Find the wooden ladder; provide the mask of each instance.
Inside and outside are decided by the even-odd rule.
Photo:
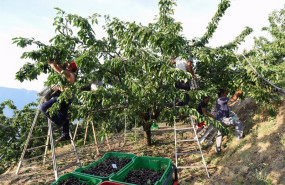
[[[43,99],[42,99],[38,108],[34,119],[29,132],[25,145],[20,158],[16,172],[17,175],[24,161],[25,162],[26,162],[34,160],[43,157],[43,162],[41,163],[45,164],[47,157],[48,146],[50,145],[51,146],[52,158],[55,180],[59,179],[58,178],[58,173],[71,167],[77,165],[81,168],[81,163],[80,163],[77,151],[70,132],[69,130],[69,134],[71,139],[70,140],[72,146],[72,150],[58,155],[56,155],[55,151],[53,135],[52,121],[48,118],[48,126],[35,126],[37,121],[38,116],[40,111],[41,104],[43,103]],[[58,159],[71,153],[74,153],[76,158],[76,162],[74,162],[68,165],[64,166],[60,168],[57,167],[57,159]],[[45,151],[43,155],[41,155],[25,159],[25,153],[28,151],[32,151],[40,148],[45,148]],[[36,146],[37,147],[28,148],[29,142],[34,139],[39,139],[41,138],[46,138],[46,141],[44,145]],[[33,130],[38,128],[48,128],[48,131],[46,136],[32,137]],[[42,162],[39,162],[35,164],[38,164]]]

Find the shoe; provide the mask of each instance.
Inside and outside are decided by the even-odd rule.
[[[220,153],[221,151],[221,147],[219,147],[215,146],[215,149],[217,153]]]
[[[71,139],[69,135],[70,134],[62,134],[61,137],[56,140],[56,142],[60,142],[64,141],[71,140]]]

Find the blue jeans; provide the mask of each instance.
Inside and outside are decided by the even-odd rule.
[[[70,105],[71,101],[69,98],[68,103],[67,105],[65,101],[62,101],[60,105],[60,109],[56,114],[51,117],[47,111],[53,104],[57,102],[57,98],[59,97],[54,97],[49,100],[45,102],[42,104],[40,109],[44,114],[47,118],[48,118],[53,122],[58,125],[62,125],[63,126],[62,133],[65,134],[69,134],[69,120],[67,119],[68,113],[69,103]]]

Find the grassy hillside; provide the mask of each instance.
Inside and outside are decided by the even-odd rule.
[[[223,153],[216,158],[216,162],[212,161],[211,163],[216,163],[217,170],[209,181],[209,184],[234,184],[254,184],[258,185],[267,184],[279,184],[277,185],[285,184],[285,110],[285,103],[284,100],[282,104],[279,108],[279,112],[275,120],[263,114],[263,115],[256,114],[248,117],[244,122],[250,126],[246,137],[240,142],[233,140],[223,142],[227,146]],[[247,116],[246,110],[253,110],[249,107],[245,106],[244,110],[240,110],[239,115],[243,117]]]
[[[196,169],[189,169],[179,170],[179,184],[213,184],[217,185],[240,184],[254,184],[258,185],[267,184],[285,184],[285,103],[284,99],[281,105],[277,105],[279,112],[275,119],[258,107],[251,98],[236,103],[233,108],[245,125],[245,138],[239,141],[235,140],[232,134],[223,138],[222,153],[216,154],[213,143],[208,148],[202,147],[211,177],[208,180],[204,168]],[[149,156],[170,157],[175,164],[174,151],[174,135],[173,128],[161,123],[158,130],[153,130],[153,146],[149,147],[144,146],[141,142],[142,138],[139,134],[135,141],[134,133],[129,135],[129,140],[123,147],[123,134],[114,137],[110,136],[111,151],[107,147],[105,141],[102,141],[99,146],[100,154],[96,154],[96,150],[93,144],[93,140],[90,140],[88,145],[78,147],[79,155],[81,161],[84,166],[102,157],[103,154],[110,151],[133,153],[139,156]],[[16,167],[10,169],[4,174],[0,176],[1,183],[8,184],[49,184],[54,181],[54,177],[52,163],[41,166],[22,167],[19,175],[15,175]],[[180,158],[179,162],[185,163],[190,165],[195,162],[200,163],[200,157],[194,156]],[[74,155],[70,155],[58,161],[59,165],[68,164],[75,161]],[[71,148],[70,144],[63,147],[57,147],[57,155]],[[77,144],[81,144],[84,136],[83,134],[76,139]],[[78,167],[74,167],[64,171],[64,173],[71,172]],[[92,135],[91,129],[88,135]],[[50,152],[48,157],[52,158]]]

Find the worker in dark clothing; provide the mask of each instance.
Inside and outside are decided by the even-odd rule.
[[[202,115],[206,115],[213,118],[214,119],[216,119],[216,116],[213,115],[207,111],[207,107],[210,100],[210,97],[208,96],[207,96],[203,97],[203,98],[197,109],[198,112]]]
[[[71,94],[70,96],[67,103],[63,100],[60,105],[60,110],[58,110],[56,114],[52,116],[49,114],[48,110],[54,103],[58,102],[58,97],[60,93],[56,96],[47,101],[41,105],[41,110],[44,114],[47,117],[55,124],[58,129],[62,126],[62,133],[60,138],[55,141],[57,142],[69,140],[71,139],[69,133],[69,120],[67,119],[69,106],[71,103]],[[77,71],[77,67],[75,62],[67,62],[66,61],[67,65],[65,68],[57,61],[52,60],[48,60],[48,64],[50,65],[53,70],[60,74],[64,74],[66,79],[70,84],[74,84],[76,80],[76,77],[75,72]],[[58,92],[64,92],[65,90],[66,89],[58,86],[54,86],[54,90]]]
[[[235,127],[235,133],[237,140],[239,140],[243,138],[243,129],[244,131],[243,123],[237,118],[239,117],[234,117],[230,116],[230,112],[228,103],[231,103],[236,101],[241,94],[242,96],[242,92],[241,90],[236,92],[235,93],[231,98],[227,97],[228,93],[225,89],[220,89],[218,95],[219,99],[218,97],[216,104],[217,115],[216,120],[220,121],[223,126],[227,126],[228,127],[230,126]],[[222,138],[222,134],[219,130],[218,133],[216,140],[216,151],[219,152],[221,151]]]

